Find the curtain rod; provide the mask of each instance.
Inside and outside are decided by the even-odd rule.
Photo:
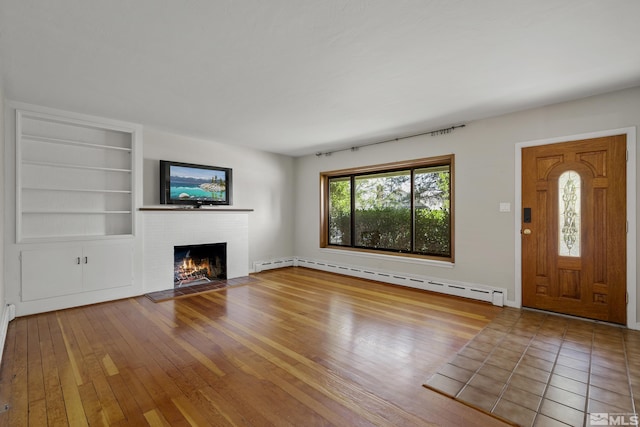
[[[348,148],[334,150],[330,151],[322,152],[317,152],[315,156],[319,157],[323,155],[325,156],[329,156],[334,153],[338,152],[347,151],[358,151],[360,148],[392,142],[398,142],[398,141],[424,135],[438,136],[439,135],[449,134],[458,128],[462,128],[466,126],[466,124],[459,125],[455,125],[450,127],[429,131],[427,131],[407,136],[401,137],[355,146]]]

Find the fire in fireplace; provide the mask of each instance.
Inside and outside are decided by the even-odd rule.
[[[174,287],[190,286],[200,284],[208,283],[226,279],[226,243],[216,243],[212,244],[207,244],[180,246],[174,246]]]

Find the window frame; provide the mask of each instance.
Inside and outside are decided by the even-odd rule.
[[[352,168],[320,172],[320,248],[326,248],[357,252],[361,252],[401,257],[440,261],[453,263],[455,258],[455,154],[446,155],[389,163],[356,167]],[[450,213],[450,257],[419,254],[407,252],[399,252],[390,250],[355,247],[348,245],[335,245],[329,243],[329,182],[331,178],[382,173],[427,167],[441,166],[448,165],[450,169],[449,195]],[[414,209],[413,202],[415,196],[411,185],[412,210]]]

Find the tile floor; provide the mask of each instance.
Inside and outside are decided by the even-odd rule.
[[[208,283],[190,286],[186,286],[145,294],[148,298],[155,302],[159,302],[195,294],[205,292],[222,289],[231,286],[253,283],[258,280],[249,276],[236,278],[224,280],[218,280]]]
[[[428,380],[425,386],[455,398],[477,408],[522,426],[577,426],[590,425],[589,413],[625,414],[626,418],[640,411],[640,331],[632,331],[621,327],[526,310],[506,308],[453,358]]]

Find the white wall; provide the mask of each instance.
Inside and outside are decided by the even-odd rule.
[[[143,206],[159,205],[159,160],[168,160],[233,168],[233,208],[254,209],[249,215],[249,269],[255,261],[268,260],[295,255],[293,251],[294,185],[294,158],[225,144],[172,134],[153,129],[144,128]]]
[[[4,222],[5,202],[4,191],[5,193],[4,176],[5,169],[3,166],[3,173],[0,173],[0,242],[3,242],[0,245],[0,315],[5,306],[5,283],[4,278],[5,274],[4,249],[4,241],[5,233]],[[5,147],[4,138],[5,140],[5,130],[4,95],[4,86],[2,77],[0,74],[0,165],[4,165]]]
[[[445,135],[433,137],[427,135],[364,148],[354,152],[348,151],[334,153],[329,157],[310,155],[296,161],[296,202],[295,255],[367,267],[500,287],[508,289],[508,300],[513,301],[515,296],[515,265],[514,246],[516,237],[514,228],[515,212],[500,213],[499,202],[508,202],[515,206],[515,143],[640,125],[640,87],[469,123],[467,127]],[[358,257],[319,248],[319,172],[325,171],[447,154],[455,153],[455,268],[446,268],[417,263],[409,264],[383,259]],[[636,292],[638,303],[636,307],[640,307],[640,292]]]

